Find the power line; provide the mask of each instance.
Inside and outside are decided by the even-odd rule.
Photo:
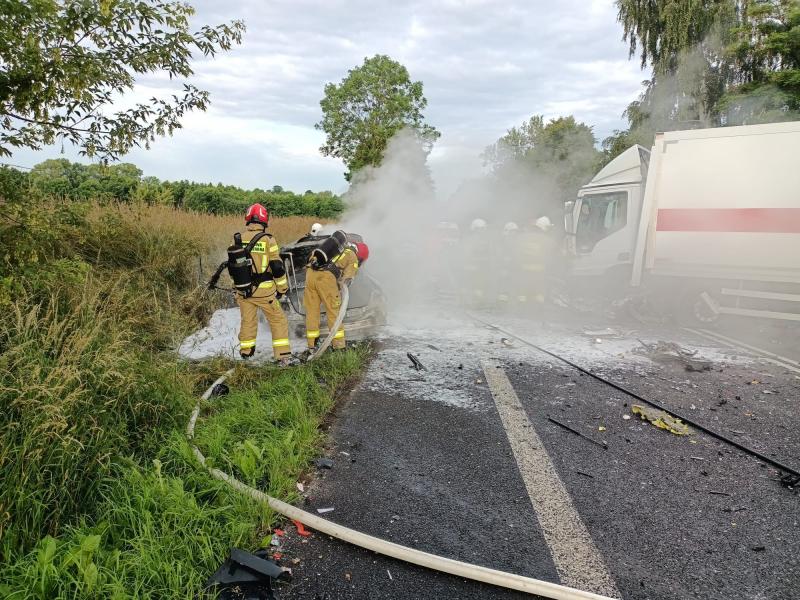
[[[20,169],[31,171],[34,168],[8,163],[0,163],[0,166],[10,167]]]

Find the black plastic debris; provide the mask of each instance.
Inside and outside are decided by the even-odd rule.
[[[314,459],[314,463],[317,468],[324,469],[331,469],[335,462],[331,459],[322,457]]]
[[[407,355],[412,364],[412,367],[418,371],[424,370],[427,371],[427,369],[420,361],[416,356],[409,352]]]
[[[230,391],[229,387],[224,383],[218,383],[212,388],[211,392],[210,397],[217,397],[227,395]]]
[[[277,596],[273,585],[275,581],[289,581],[291,577],[291,570],[281,567],[274,562],[268,559],[267,551],[261,550],[253,554],[233,548],[229,557],[208,580],[205,586],[208,597],[218,598],[222,600],[277,600]]]
[[[791,489],[800,487],[800,475],[790,473],[782,476],[780,480],[781,484],[785,487]]]

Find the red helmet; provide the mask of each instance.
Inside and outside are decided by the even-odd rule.
[[[250,206],[247,210],[245,218],[246,224],[259,223],[267,227],[269,219],[269,214],[267,210],[263,205],[257,203]]]
[[[365,243],[361,242],[356,242],[356,253],[359,263],[364,263],[369,257],[369,248]]]

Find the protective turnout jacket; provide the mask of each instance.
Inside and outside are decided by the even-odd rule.
[[[251,252],[253,264],[254,281],[260,281],[252,296],[263,297],[274,295],[276,291],[282,294],[288,290],[288,282],[280,256],[279,247],[276,241],[270,234],[266,234],[257,241]],[[256,224],[250,224],[242,234],[242,243],[246,246],[259,233],[264,231],[264,226]]]

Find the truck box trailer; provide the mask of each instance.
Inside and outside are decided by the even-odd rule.
[[[800,122],[782,123],[658,133],[651,151],[636,145],[610,162],[579,192],[577,201],[568,209],[567,228],[571,235],[572,273],[576,276],[596,276],[635,287],[643,286],[684,305],[698,321],[709,322],[722,314],[800,320]]]

